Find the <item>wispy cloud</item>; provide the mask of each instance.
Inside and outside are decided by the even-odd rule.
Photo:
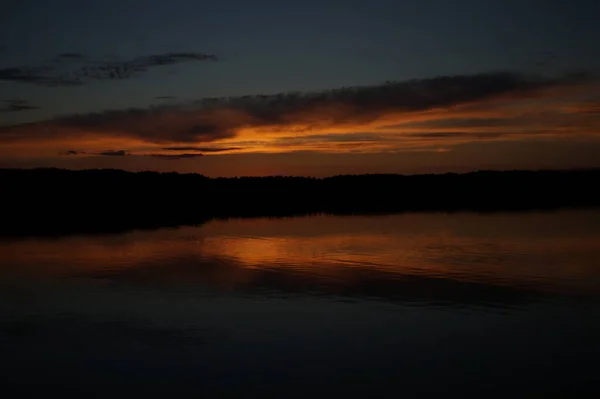
[[[57,59],[63,62],[51,62],[45,65],[33,66],[14,66],[0,69],[0,81],[7,81],[19,83],[25,83],[52,87],[77,86],[93,80],[119,80],[128,79],[136,76],[140,76],[151,68],[188,62],[211,61],[217,61],[217,55],[191,52],[156,54],[135,57],[131,59],[121,60],[104,59],[96,60],[77,52],[67,52],[58,54]]]
[[[157,54],[139,57],[138,57],[129,62],[142,67],[148,67],[164,65],[168,65],[185,62],[194,61],[217,61],[217,56],[212,54],[206,54],[200,53],[188,52],[186,53],[175,53]]]
[[[200,153],[314,151],[401,151],[429,146],[433,151],[460,143],[478,140],[504,140],[542,134],[594,133],[599,131],[598,115],[594,111],[597,104],[581,98],[581,92],[597,89],[595,75],[582,73],[548,77],[510,72],[491,72],[472,75],[445,76],[370,86],[358,86],[315,92],[202,99],[186,105],[166,105],[66,116],[40,122],[0,127],[0,141],[17,141],[28,135],[29,140],[58,141],[62,138],[71,146],[79,141],[96,149],[89,152],[103,152],[110,145],[131,149],[132,154],[150,153],[182,157],[186,154]],[[175,62],[178,58],[167,57],[154,62]],[[185,154],[170,154],[163,151],[180,151]],[[104,149],[97,149],[104,142]]]
[[[160,151],[154,152],[141,151],[136,153],[128,150],[109,150],[98,152],[90,152],[70,149],[72,150],[68,150],[59,152],[59,155],[70,156],[96,156],[117,157],[132,156],[151,157],[163,159],[176,159],[195,158],[204,156],[205,155],[199,152],[187,153],[186,152],[180,153],[172,153],[179,150],[169,149],[171,153],[161,153]],[[188,151],[196,151],[192,149]]]
[[[99,152],[89,152],[77,150],[71,150],[67,150],[59,153],[60,155],[73,156],[90,155],[101,156],[116,157],[120,157],[130,155],[129,151],[125,150],[107,150]]]
[[[48,66],[36,66],[0,68],[0,81],[9,81],[19,83],[26,83],[52,87],[55,86],[70,86],[79,85],[80,81],[71,77],[54,74],[52,73],[56,67],[50,65]]]
[[[131,155],[125,150],[107,150],[109,151],[105,151],[97,153],[96,155],[109,156],[122,156]]]
[[[0,113],[15,112],[19,112],[23,111],[39,109],[40,107],[31,104],[25,100],[17,99],[7,100],[0,101]]]

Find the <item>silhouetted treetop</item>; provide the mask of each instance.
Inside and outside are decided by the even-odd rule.
[[[198,174],[161,173],[148,171],[136,173],[113,169],[71,170],[46,168],[42,169],[0,169],[0,179],[3,189],[1,194],[7,217],[3,220],[1,234],[9,235],[19,231],[23,232],[71,230],[108,231],[137,227],[154,227],[201,223],[212,218],[263,216],[283,216],[321,213],[342,214],[386,213],[410,211],[505,211],[600,206],[600,192],[596,187],[600,181],[600,169],[521,171],[497,171],[485,170],[461,174],[454,173],[410,175],[383,174],[341,175],[323,178],[282,176],[221,178],[211,178]]]

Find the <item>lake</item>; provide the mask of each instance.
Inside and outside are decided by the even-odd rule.
[[[215,220],[199,226],[100,235],[3,239],[0,243],[0,371],[3,390],[18,389],[21,397],[53,393],[86,397],[179,396],[194,397],[226,395],[297,397],[321,395],[333,397],[420,397],[457,395],[479,397],[582,397],[600,394],[600,210],[563,210],[537,213],[412,213],[376,216],[320,216],[276,219],[243,219]]]

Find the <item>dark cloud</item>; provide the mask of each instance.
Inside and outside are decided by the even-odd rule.
[[[12,67],[0,69],[0,80],[22,83],[27,83],[45,86],[74,86],[83,84],[89,80],[121,80],[139,76],[153,67],[196,61],[216,61],[217,57],[211,54],[195,53],[171,53],[142,56],[127,60],[117,60],[108,58],[103,60],[94,61],[89,59],[81,53],[66,52],[58,55],[58,59],[70,61],[68,66],[61,63],[52,63],[42,66]]]
[[[177,98],[174,96],[156,96],[155,99],[159,100],[172,99]]]
[[[61,153],[61,155],[70,156],[80,155],[97,156],[120,157],[135,155],[142,156],[159,158],[168,159],[179,159],[200,157],[204,154],[198,153],[192,153],[170,154],[144,154],[146,153],[139,154],[131,153],[126,150],[110,150],[99,152],[88,152],[76,150],[68,150]]]
[[[72,86],[82,84],[79,80],[75,78],[67,76],[59,76],[51,74],[55,68],[54,66],[39,66],[37,67],[13,67],[0,69],[0,81],[8,81],[20,83],[28,83],[46,86]]]
[[[201,157],[204,155],[201,153],[181,153],[177,154],[141,153],[132,153],[126,150],[110,150],[99,152],[90,152],[75,150],[67,150],[60,153],[60,155],[71,156],[79,155],[98,156],[120,157],[127,156],[131,156],[135,155],[137,156],[152,157],[166,159],[180,159]],[[185,147],[183,147],[185,151]]]
[[[78,70],[74,72],[75,77],[79,79],[106,80],[122,80],[131,78],[137,76],[141,76],[142,73],[147,71],[147,68],[143,67],[139,67],[126,62],[109,61],[86,65],[85,65]]]
[[[164,159],[173,159],[171,160],[179,159],[194,158],[201,157],[204,155],[200,153],[183,153],[181,154],[153,154],[147,155],[154,157]]]
[[[186,53],[172,53],[153,55],[138,57],[129,62],[141,67],[149,67],[174,64],[179,63],[193,61],[218,61],[217,55],[188,52]]]
[[[94,155],[111,156],[123,156],[130,155],[127,151],[123,150],[117,150],[115,151],[110,150],[98,153],[97,153]]]
[[[214,147],[165,147],[161,150],[170,151],[189,151],[200,152],[215,153],[220,152],[240,150],[242,147],[224,147],[220,148]]]
[[[124,136],[141,138],[150,142],[162,143],[179,142],[209,142],[221,139],[235,137],[235,132],[230,128],[235,127],[234,121],[225,121],[215,114],[164,106],[144,109],[130,109],[126,110],[67,116],[41,123],[55,131],[63,129],[84,130],[98,132],[119,132]],[[28,124],[20,127],[32,127],[41,124]],[[0,128],[0,134],[6,129]]]
[[[194,53],[189,52],[187,53],[173,53],[159,54],[136,57],[130,60],[120,61],[116,60],[110,61],[106,61],[84,66],[80,71],[82,77],[101,80],[108,79],[126,79],[146,71],[150,68],[176,64],[187,62],[202,61],[217,61],[217,56],[212,54]]]
[[[59,155],[70,156],[81,155],[88,154],[84,151],[74,150],[70,149],[72,150],[67,150],[59,153]]]
[[[188,106],[163,105],[143,109],[137,108],[68,116],[42,122],[0,128],[0,133],[14,133],[22,130],[37,131],[55,136],[64,130],[70,134],[79,132],[102,133],[131,137],[154,143],[192,143],[211,142],[236,136],[241,129],[251,128],[284,133],[331,127],[355,126],[372,122],[386,115],[447,108],[499,98],[530,98],[543,97],[544,90],[577,85],[594,81],[594,75],[580,73],[551,77],[543,77],[510,72],[491,72],[472,75],[445,76],[401,82],[389,82],[381,85],[349,87],[318,92],[293,93],[205,99]],[[362,137],[368,141],[374,137]],[[482,121],[466,122],[474,124]]]
[[[231,109],[238,110],[252,117],[255,125],[278,125],[296,121],[309,122],[313,118],[320,122],[345,123],[368,122],[390,111],[410,112],[440,107],[449,107],[470,102],[483,100],[505,95],[530,95],[543,89],[580,83],[595,78],[586,74],[571,74],[553,78],[546,78],[510,72],[493,72],[484,74],[447,76],[401,82],[389,82],[383,85],[350,87],[311,93],[282,93],[275,95],[261,95],[226,98],[210,98],[197,101],[205,109]],[[310,122],[308,127],[293,128],[301,132],[310,129]]]
[[[16,100],[8,100],[0,101],[0,113],[16,112],[39,109],[40,107],[29,104],[28,101],[15,99]]]

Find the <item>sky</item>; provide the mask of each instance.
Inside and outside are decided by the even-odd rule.
[[[400,0],[211,1],[195,0],[105,0],[97,3],[78,0],[4,0],[0,17],[0,167],[119,168],[129,170],[196,172],[211,176],[267,175],[324,175],[366,173],[436,173],[491,169],[579,168],[600,166],[600,46],[600,2],[593,0],[455,0],[404,1]]]

